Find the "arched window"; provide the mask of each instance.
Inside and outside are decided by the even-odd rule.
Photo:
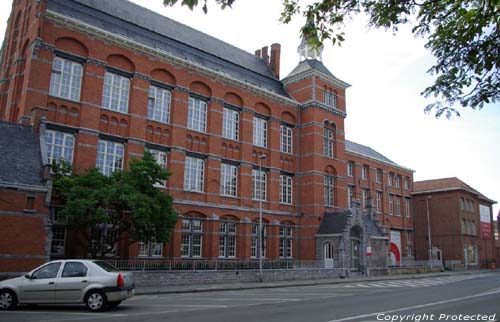
[[[197,258],[202,257],[203,228],[203,222],[202,218],[194,218],[186,217],[181,219],[182,226],[181,227],[182,232],[181,247],[181,257],[192,257]]]
[[[230,217],[226,217],[219,222],[219,258],[236,258],[237,233],[238,219]]]
[[[257,222],[253,222],[252,224],[251,239],[251,258],[259,258],[259,254],[258,250],[259,246],[259,223]],[[262,227],[262,257],[266,259],[267,247],[267,234],[269,223],[264,221],[263,220]]]

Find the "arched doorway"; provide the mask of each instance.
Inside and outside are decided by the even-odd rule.
[[[334,247],[332,243],[330,242],[326,242],[324,245],[324,258],[325,268],[333,268],[334,266]]]
[[[358,226],[353,226],[350,230],[350,244],[351,264],[351,268],[355,269],[356,270],[360,270],[360,266],[361,246],[361,239],[362,231],[360,227]]]

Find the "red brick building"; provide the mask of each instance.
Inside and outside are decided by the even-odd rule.
[[[47,195],[50,191],[44,172],[39,136],[34,132],[32,127],[0,121],[0,256],[0,274],[11,273],[29,270],[35,266],[43,263],[50,258],[50,241],[49,237],[50,225]]]
[[[345,140],[346,90],[349,85],[332,74],[321,62],[321,52],[315,51],[304,41],[299,45],[300,63],[288,76],[280,80],[280,45],[274,44],[250,54],[221,41],[126,1],[65,0],[15,1],[2,50],[0,118],[12,122],[32,124],[39,130],[47,150],[48,160],[63,158],[71,162],[77,171],[96,166],[105,174],[124,167],[132,158],[142,156],[144,149],[152,151],[160,162],[174,174],[162,189],[172,195],[180,216],[174,236],[168,244],[140,243],[132,247],[115,249],[116,254],[127,257],[144,256],[166,256],[174,258],[220,258],[251,259],[257,256],[257,228],[259,201],[263,202],[265,258],[323,259],[323,252],[317,250],[316,234],[325,213],[345,212],[353,199],[362,199],[364,213],[371,212],[370,220],[378,221],[378,231],[371,231],[387,242],[390,233],[399,248],[397,257],[410,255],[413,224],[409,205],[413,171],[395,163],[370,148]],[[60,236],[60,256],[83,256],[71,247],[71,236],[65,236],[64,227],[55,225],[55,235]],[[362,263],[370,240],[367,228],[358,222],[356,237],[362,241],[354,246]],[[345,226],[342,231],[348,232],[352,227]],[[388,256],[385,247],[380,256]]]
[[[425,260],[429,258],[428,227],[430,226],[431,241],[433,250],[440,250],[445,266],[450,267],[455,264],[462,265],[466,268],[488,267],[488,261],[496,258],[493,225],[492,205],[497,202],[486,197],[476,190],[457,178],[445,178],[414,182],[414,192],[412,192],[415,227],[416,259]]]

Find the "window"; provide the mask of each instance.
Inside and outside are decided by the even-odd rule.
[[[325,206],[329,207],[333,207],[334,205],[334,178],[333,176],[325,175],[324,180]]]
[[[465,200],[462,196],[460,199],[460,209],[463,210],[465,209]]]
[[[85,277],[87,274],[88,269],[83,263],[77,262],[66,262],[61,277],[65,278],[76,277]]]
[[[382,183],[382,179],[383,173],[382,169],[376,169],[376,183]]]
[[[237,197],[237,183],[238,171],[238,167],[230,164],[222,163],[221,166],[221,195],[228,196]]]
[[[335,140],[334,142],[335,135],[334,130],[330,128],[324,128],[323,141],[323,154],[325,157],[332,158],[334,157],[334,152]]]
[[[332,107],[336,108],[336,94],[331,91],[327,90],[325,90],[324,93],[324,103],[329,106]]]
[[[139,245],[139,249],[138,256],[143,257],[159,257],[163,256],[163,243],[149,242],[139,242],[138,245]]]
[[[347,189],[348,189],[348,208],[352,208],[352,203],[354,198],[354,194],[355,186],[353,186],[349,185]]]
[[[394,196],[391,194],[389,194],[389,214],[392,215],[394,214]]]
[[[407,177],[405,177],[404,180],[404,188],[405,190],[409,190],[410,183],[410,179]]]
[[[389,173],[388,176],[388,184],[389,186],[393,186],[394,173],[393,175],[393,173]]]
[[[287,153],[292,154],[293,152],[293,128],[288,126],[282,125],[280,127],[280,151],[284,153]]]
[[[53,256],[63,256],[65,253],[65,242],[66,230],[64,227],[60,226],[52,226],[51,252],[52,257]]]
[[[261,171],[254,169],[252,172],[252,179],[253,195],[253,199],[256,200],[266,200],[266,195],[267,175],[265,171]]]
[[[109,176],[113,172],[117,170],[121,170],[123,168],[124,148],[123,144],[102,140],[98,140],[97,159],[96,164],[98,171],[107,176]]]
[[[53,59],[50,87],[50,95],[69,99],[79,101],[80,99],[81,84],[83,71],[83,67],[81,64],[65,59],[58,57]]]
[[[258,223],[254,223],[252,224],[252,228],[251,237],[252,235],[251,244],[251,257],[254,258],[258,258],[259,239],[258,235],[259,225]],[[262,258],[266,258],[267,233],[267,224],[262,223]]]
[[[367,209],[369,205],[369,201],[368,198],[370,197],[369,190],[370,189],[363,188],[362,192],[363,194],[363,209]]]
[[[362,179],[366,180],[368,179],[369,167],[370,166],[364,165],[363,164],[362,171]]]
[[[396,188],[400,188],[401,178],[402,177],[398,175],[394,175],[394,183]]]
[[[184,190],[188,191],[203,192],[204,190],[204,160],[202,159],[191,157],[186,157],[185,161],[184,184]]]
[[[148,104],[148,119],[149,119],[164,123],[168,123],[170,118],[170,110],[171,94],[169,90],[151,85],[149,89]]]
[[[405,215],[406,217],[410,217],[410,200],[409,198],[405,198]]]
[[[253,120],[253,144],[260,147],[267,147],[267,121],[264,119],[258,117],[254,117]]]
[[[187,124],[187,128],[193,130],[200,132],[206,132],[206,126],[207,104],[205,101],[191,97],[189,97],[188,116]]]
[[[280,203],[287,204],[292,204],[293,200],[293,195],[292,191],[293,187],[293,180],[292,176],[286,175],[280,175]]]
[[[54,262],[56,263],[51,263],[44,266],[37,270],[31,275],[31,279],[43,279],[56,278],[60,267],[61,266],[61,262]]]
[[[102,256],[111,257],[116,256],[118,252],[118,231],[117,227],[110,224],[100,224],[97,229],[93,229],[92,231],[90,243],[91,248],[91,252],[94,251],[98,256]]]
[[[237,141],[239,138],[239,112],[229,108],[224,108],[223,111],[223,121],[222,136],[225,138]]]
[[[396,214],[397,216],[401,216],[401,197],[397,196],[395,197],[396,203]]]
[[[64,160],[71,164],[73,160],[74,141],[74,137],[73,135],[62,132],[47,130],[45,134],[45,138],[47,151],[48,160],[49,164],[59,164],[60,160]]]
[[[198,258],[202,256],[203,223],[200,219],[182,218],[182,223],[181,230],[182,228],[181,243],[181,257],[193,257]]]
[[[106,109],[124,113],[127,113],[128,109],[128,104],[130,85],[130,81],[128,78],[115,74],[106,71],[104,79],[104,84],[102,100],[102,107]]]
[[[382,211],[382,194],[384,194],[380,191],[377,191],[376,196],[376,205],[377,213],[381,213]]]
[[[167,152],[158,150],[150,149],[149,150],[149,151],[153,156],[157,163],[161,168],[166,169],[167,167]],[[166,180],[162,180],[161,182],[157,182],[153,185],[156,187],[162,188],[166,186]]]
[[[282,226],[284,225],[280,226],[280,246],[279,257],[282,258],[293,258],[293,227],[291,226]]]
[[[219,222],[219,258],[236,258],[236,246],[237,224],[234,222]]]
[[[354,162],[350,161],[348,161],[347,164],[347,174],[349,177],[353,177],[354,173]]]
[[[412,256],[412,246],[413,242],[411,232],[407,231],[406,234],[407,240],[406,238],[406,243],[407,251],[406,249],[407,255],[408,256]]]

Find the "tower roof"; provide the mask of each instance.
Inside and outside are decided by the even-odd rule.
[[[287,79],[293,79],[295,76],[306,75],[309,73],[314,74],[325,79],[325,80],[334,84],[342,88],[347,88],[351,86],[351,85],[335,77],[321,61],[313,59],[307,59],[300,62],[283,80],[285,83]]]

